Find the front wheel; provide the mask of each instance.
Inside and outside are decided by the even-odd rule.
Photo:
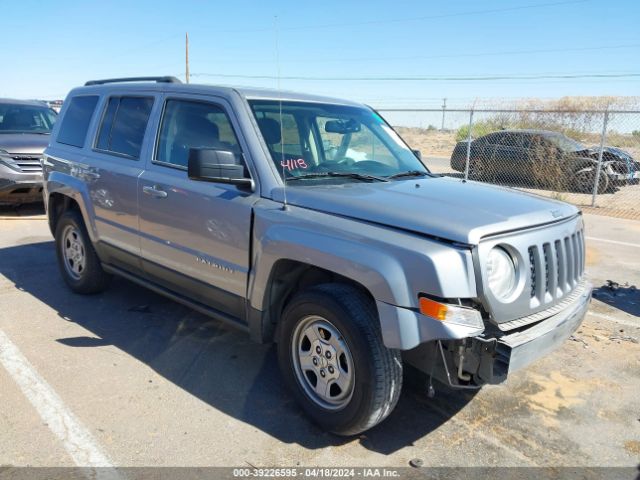
[[[575,173],[574,180],[574,184],[577,191],[581,193],[592,193],[594,188],[596,172],[596,168],[589,170],[582,170]],[[605,193],[609,188],[609,178],[604,171],[601,171],[598,181],[597,193],[600,194]]]
[[[378,317],[373,302],[360,291],[347,285],[327,284],[317,286],[296,295],[286,307],[282,317],[278,341],[278,354],[280,367],[286,383],[308,415],[324,429],[340,435],[354,435],[371,428],[386,418],[396,405],[402,386],[402,365],[399,351],[386,348],[382,341]]]

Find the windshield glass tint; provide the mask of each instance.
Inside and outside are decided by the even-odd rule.
[[[292,102],[266,101],[250,101],[250,103],[259,127],[273,161],[281,176],[294,177],[315,173],[334,172],[381,176],[388,176],[407,171],[428,171],[394,131],[376,113],[369,109],[330,104]],[[314,177],[320,181],[330,179],[336,181],[335,177]],[[341,181],[354,181],[348,177],[340,177]]]
[[[550,141],[564,151],[578,151],[586,149],[584,145],[577,141],[563,135],[552,135],[548,137]]]
[[[57,116],[50,108],[43,106],[12,104],[6,104],[0,103],[0,133],[50,133]]]

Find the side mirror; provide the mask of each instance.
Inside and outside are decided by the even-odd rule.
[[[422,160],[422,158],[421,151],[417,149],[413,149],[415,150],[412,150],[413,154],[419,159]]]
[[[215,182],[232,184],[243,186],[253,187],[253,180],[246,177],[244,164],[242,166],[240,155],[231,151],[213,149],[209,148],[193,148],[189,150],[188,163],[188,177],[193,180]]]

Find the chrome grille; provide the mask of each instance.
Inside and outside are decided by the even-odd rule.
[[[545,242],[540,245],[533,245],[529,247],[530,279],[531,284],[530,293],[532,304],[545,304],[562,298],[572,291],[582,278],[584,267],[584,242],[582,230],[579,230],[572,234],[549,242]]]
[[[530,277],[530,285],[531,283],[530,292],[530,296],[531,298],[535,297],[536,291],[535,260],[535,256],[534,251],[535,247],[529,247],[528,251],[529,253]]]
[[[549,292],[551,280],[554,277],[550,277],[550,271],[551,265],[550,261],[551,251],[549,242],[548,243],[543,244],[543,248],[544,257],[545,275],[545,279],[544,283],[545,287],[545,292]]]
[[[42,171],[41,157],[36,155],[15,155],[11,157],[21,170],[26,173],[38,173]]]
[[[559,313],[576,301],[585,292],[586,280],[581,280],[571,293],[565,297],[558,303],[549,308],[533,314],[510,321],[499,324],[498,327],[503,331],[507,331],[534,323],[545,319]]]

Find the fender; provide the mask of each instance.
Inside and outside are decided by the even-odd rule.
[[[577,166],[577,169],[572,172],[576,174],[592,171],[597,168],[597,164],[598,164],[597,160],[587,157],[579,157],[574,159],[573,163]],[[602,162],[602,170],[604,171],[608,162],[604,160]]]
[[[471,251],[425,238],[411,233],[295,207],[285,211],[280,208],[261,208],[260,202],[255,208],[252,264],[248,287],[248,298],[253,308],[263,311],[268,307],[267,289],[273,266],[280,260],[291,260],[321,267],[350,279],[364,286],[376,301],[405,308],[418,309],[418,294],[422,292],[446,298],[472,298],[476,296],[476,288]]]
[[[44,191],[45,205],[48,207],[51,194],[58,193],[69,197],[75,201],[78,205],[92,242],[95,243],[98,241],[97,232],[94,219],[95,215],[87,210],[91,204],[88,191],[86,187],[85,181],[71,174],[57,170],[47,172],[44,183]]]

